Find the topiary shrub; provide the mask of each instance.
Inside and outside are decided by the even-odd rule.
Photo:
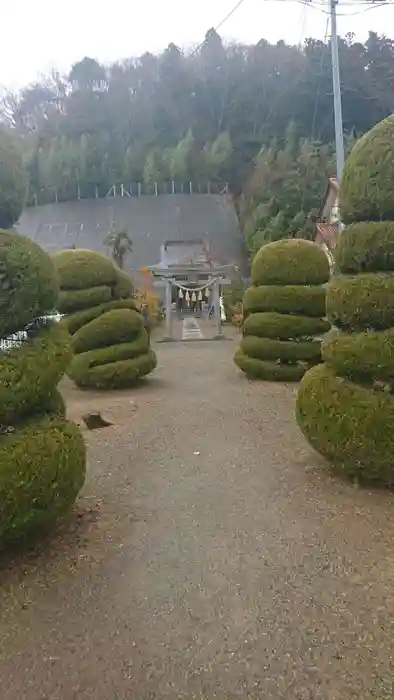
[[[28,239],[11,232],[0,231],[0,411],[0,549],[8,542],[26,537],[38,529],[49,524],[72,504],[84,482],[85,472],[85,448],[82,436],[77,426],[66,421],[64,402],[56,388],[70,360],[71,351],[68,333],[61,325],[42,317],[53,310],[57,302],[58,283],[55,270],[50,258],[38,245]]]
[[[46,312],[54,309],[57,302],[59,291],[59,283],[50,258],[39,246],[21,236],[12,236],[8,231],[0,230],[0,338],[5,337],[16,328],[23,328],[35,318],[43,316]]]
[[[7,229],[13,226],[18,220],[22,212],[26,197],[27,191],[27,175],[23,163],[22,151],[16,135],[16,130],[10,129],[4,124],[0,124],[0,229]]]
[[[297,419],[301,429],[314,448],[332,462],[333,466],[361,483],[377,483],[394,486],[394,221],[361,221],[362,217],[394,219],[394,197],[392,191],[394,172],[394,117],[390,118],[379,124],[360,140],[346,162],[342,180],[340,201],[347,220],[356,221],[345,229],[341,235],[335,253],[336,264],[340,274],[332,279],[327,288],[327,314],[338,330],[324,341],[322,349],[324,364],[308,372],[302,380],[297,399]]]
[[[325,313],[325,290],[322,285],[326,283],[330,273],[328,260],[324,252],[313,243],[300,239],[288,239],[265,245],[257,252],[252,265],[252,286],[245,292],[243,305],[245,318],[243,338],[234,358],[236,365],[250,377],[267,380],[281,381],[299,381],[309,367],[321,361],[321,342],[319,337],[330,329],[330,323],[324,319]]]
[[[66,326],[72,337],[72,347],[74,356],[69,366],[69,375],[79,387],[105,389],[124,388],[132,386],[156,367],[156,355],[150,348],[149,337],[144,327],[143,320],[136,301],[132,298],[133,288],[130,278],[104,256],[96,251],[84,250],[67,250],[53,255],[60,281],[59,311],[65,315],[61,325]]]
[[[392,185],[394,181],[393,143],[394,137],[394,114],[376,124],[373,128],[357,141],[347,160],[342,176],[340,194],[341,216],[345,223],[389,220],[394,222],[394,199],[392,195]]]

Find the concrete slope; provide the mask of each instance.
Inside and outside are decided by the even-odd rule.
[[[20,232],[32,238],[49,252],[74,246],[105,251],[103,241],[113,221],[119,226],[126,225],[134,242],[133,253],[129,258],[129,269],[160,263],[160,246],[167,240],[191,240],[205,238],[209,241],[212,258],[220,264],[239,263],[242,259],[242,236],[231,197],[221,195],[173,195],[147,196],[137,197],[118,197],[109,199],[83,200],[29,208],[22,214],[18,227]]]

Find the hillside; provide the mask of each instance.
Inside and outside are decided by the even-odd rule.
[[[73,66],[68,76],[55,72],[14,95],[6,95],[0,110],[0,120],[12,126],[11,132],[20,136],[28,179],[29,203],[43,202],[54,196],[60,201],[70,201],[77,196],[104,196],[116,184],[140,183],[153,194],[155,183],[184,182],[227,182],[237,204],[250,255],[264,242],[290,235],[313,238],[315,222],[328,177],[334,175],[332,78],[329,41],[306,39],[296,47],[279,40],[275,45],[263,39],[254,45],[226,44],[212,28],[197,51],[184,52],[172,43],[159,55],[146,54],[107,65],[87,56]],[[394,40],[371,32],[362,44],[352,34],[339,39],[343,120],[347,143],[351,145],[357,137],[394,110],[394,92],[387,87],[394,84]],[[69,234],[64,233],[65,214],[60,221],[66,240],[75,235],[79,214],[71,213]],[[136,229],[152,228],[148,215],[139,217],[136,207]],[[167,230],[173,226],[173,214],[164,214]],[[74,204],[82,210],[88,205]]]

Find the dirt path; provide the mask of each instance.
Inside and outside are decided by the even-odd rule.
[[[140,392],[108,396],[104,407],[117,425],[88,436],[91,444],[89,476],[77,515],[36,552],[18,556],[2,570],[0,672],[2,700],[227,700],[383,700],[393,697],[394,579],[394,497],[387,493],[361,491],[330,477],[302,439],[293,418],[294,389],[274,384],[251,384],[241,377],[232,363],[233,342],[159,345],[160,366],[155,377]],[[80,394],[71,392],[71,411],[79,412]]]

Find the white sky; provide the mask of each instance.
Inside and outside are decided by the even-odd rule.
[[[66,72],[73,63],[87,55],[104,62],[139,55],[145,51],[158,52],[171,41],[184,48],[200,43],[207,29],[218,24],[236,3],[236,0],[115,0],[99,3],[95,0],[70,0],[62,6],[51,0],[20,0],[20,2],[3,2],[1,10],[0,72],[0,85],[14,89],[34,80],[41,73],[54,67]],[[328,15],[292,1],[244,0],[243,4],[219,31],[225,39],[254,42],[264,37],[272,43],[282,38],[289,43],[298,43],[308,36],[324,37]],[[394,38],[394,5],[368,10],[357,2],[349,8],[349,0],[340,0],[339,13],[358,13],[351,16],[338,16],[338,32],[343,35],[352,30],[361,40],[366,38],[369,29]]]

